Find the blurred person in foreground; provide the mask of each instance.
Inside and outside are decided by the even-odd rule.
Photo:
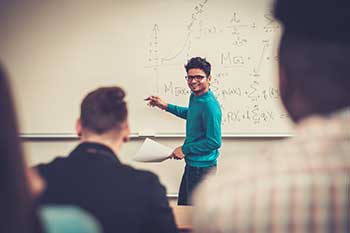
[[[1,118],[0,125],[0,220],[0,233],[63,233],[100,233],[100,229],[95,219],[80,209],[70,206],[46,206],[39,208],[35,205],[35,198],[41,193],[46,185],[36,171],[28,168],[23,157],[23,153],[18,134],[18,129],[16,119],[15,109],[6,74],[2,66],[0,64],[0,114]]]
[[[346,0],[331,1],[319,0],[276,0],[274,7],[274,15],[284,26],[279,49],[279,82],[282,101],[291,118],[297,124],[294,136],[264,149],[261,153],[256,155],[254,160],[244,159],[232,159],[232,166],[202,184],[195,194],[195,204],[194,223],[196,232],[220,233],[237,232],[297,232],[301,233],[332,232],[350,232],[350,206],[349,202],[350,192],[350,79],[349,71],[350,63],[350,31],[348,27],[350,20],[350,2]]]

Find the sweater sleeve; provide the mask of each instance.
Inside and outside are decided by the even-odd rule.
[[[168,106],[166,110],[167,111],[181,118],[186,119],[187,119],[187,115],[188,109],[187,107],[183,107],[171,104],[168,104]]]
[[[182,146],[182,150],[185,155],[190,154],[206,154],[218,149],[221,147],[221,111],[219,106],[209,105],[207,109],[202,114],[202,120],[206,123],[205,134],[205,138],[192,143],[187,143]]]

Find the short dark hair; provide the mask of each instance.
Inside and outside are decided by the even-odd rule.
[[[301,43],[300,38],[287,34],[283,34],[280,45],[279,54],[280,63],[283,68],[285,76],[289,83],[297,85],[299,93],[306,97],[312,105],[313,109],[316,113],[325,114],[350,105],[350,80],[349,76],[350,58],[350,45],[331,43],[320,41],[304,41]],[[286,92],[290,91],[287,88]]]
[[[126,121],[127,117],[127,105],[124,99],[125,93],[123,89],[119,87],[101,87],[91,92],[86,96],[82,102],[81,107],[81,112],[80,117],[83,128],[90,130],[98,134],[102,134],[114,129],[119,129],[122,123]]]
[[[274,11],[275,16],[283,26],[283,34],[280,42],[279,55],[279,61],[282,67],[286,78],[291,86],[287,87],[284,94],[286,99],[291,93],[292,86],[296,87],[298,91],[309,103],[310,113],[326,114],[350,105],[350,79],[348,74],[348,70],[350,66],[350,30],[347,29],[350,22],[350,17],[348,11],[350,5],[350,1],[346,0],[338,0],[331,2],[324,0],[310,0],[306,1],[298,0],[275,0]]]
[[[309,40],[315,39],[324,41],[345,42],[350,43],[350,30],[348,30],[350,17],[349,13],[350,5],[350,0],[336,0],[332,1],[326,0],[275,0],[274,9],[274,15],[277,20],[283,24],[284,31],[290,34],[295,34],[308,39]]]
[[[211,70],[211,66],[209,62],[204,58],[198,57],[194,57],[190,59],[185,66],[186,71],[187,73],[190,69],[194,69],[197,68],[203,70],[206,75],[206,76],[210,76]]]

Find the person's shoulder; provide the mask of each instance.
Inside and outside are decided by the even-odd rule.
[[[202,98],[200,98],[200,102],[206,103],[208,105],[212,104],[211,105],[215,104],[213,105],[219,104],[219,103],[214,93],[210,90],[204,94]]]
[[[213,102],[214,103],[219,103],[217,98],[213,92],[211,91],[209,91],[209,93],[208,97],[209,101]]]
[[[64,162],[64,161],[68,158],[64,156],[56,156],[54,159],[49,162],[46,163],[42,163],[37,166],[49,166],[57,164],[60,164]]]
[[[48,233],[66,233],[70,232],[79,233],[98,233],[102,232],[99,224],[93,216],[88,213],[77,207],[69,206],[47,206],[39,208],[39,215],[41,219],[44,230]]]
[[[214,113],[221,113],[221,109],[219,101],[216,98],[212,93],[209,93],[205,99],[201,102],[202,104],[202,108]]]
[[[67,158],[68,157],[58,156],[51,161],[47,163],[43,163],[39,164],[34,167],[35,168],[40,172],[38,173],[43,173],[49,170],[57,168],[63,165],[67,159]]]

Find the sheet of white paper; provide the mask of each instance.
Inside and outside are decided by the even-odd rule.
[[[140,149],[136,154],[133,159],[136,161],[143,162],[160,162],[165,160],[168,159],[171,154],[173,150],[173,149],[156,142],[148,138],[146,138]]]

